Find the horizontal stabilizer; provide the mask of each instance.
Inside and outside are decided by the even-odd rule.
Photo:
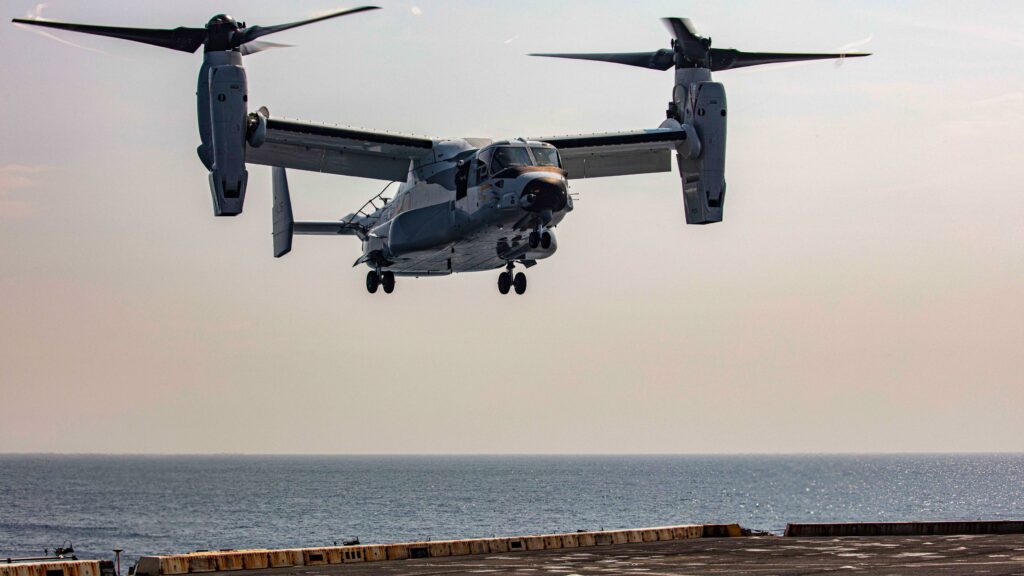
[[[364,227],[353,222],[343,221],[306,221],[306,222],[294,222],[294,234],[305,235],[359,235],[359,233],[365,231]]]
[[[363,237],[366,231],[364,226],[353,221],[351,217],[338,221],[315,221],[295,222],[294,220],[285,168],[279,167],[273,167],[272,171],[273,183],[273,230],[274,256],[278,259],[291,251],[293,236],[297,234],[302,235],[351,235]]]

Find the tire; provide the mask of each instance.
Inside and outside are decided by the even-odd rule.
[[[529,244],[530,248],[535,249],[540,245],[541,241],[541,235],[535,231],[530,233],[529,238]]]
[[[515,274],[513,282],[516,293],[520,295],[525,293],[527,286],[527,279],[525,274],[521,272]]]
[[[508,294],[510,290],[512,282],[510,276],[509,272],[503,272],[499,275],[498,282],[498,289],[501,294]]]
[[[366,288],[368,292],[372,294],[377,292],[378,287],[380,283],[380,278],[375,270],[372,270],[367,273],[366,282]]]
[[[395,287],[395,277],[393,272],[389,271],[386,271],[381,274],[381,283],[385,293],[389,294],[393,292]]]
[[[540,236],[540,244],[542,248],[546,250],[550,248],[552,243],[552,237],[550,233],[546,231]]]

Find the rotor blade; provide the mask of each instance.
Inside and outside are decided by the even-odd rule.
[[[562,58],[608,62],[659,70],[667,70],[673,66],[673,51],[668,49],[662,49],[654,52],[614,53],[592,53],[574,54],[534,53],[529,56]]]
[[[695,33],[695,28],[690,20],[686,18],[677,18],[663,18],[662,20],[676,40],[676,45],[685,59],[696,64],[702,64],[706,61],[711,43],[711,39],[702,37]]]
[[[363,6],[352,9],[332,13],[305,20],[289,23],[265,27],[257,26],[253,26],[242,31],[235,43],[236,46],[246,43],[266,35],[337,17],[366,11],[379,9],[381,7],[373,6]]]
[[[256,40],[242,45],[239,49],[240,53],[244,56],[271,49],[293,47],[293,45]]]
[[[206,29],[180,27],[173,29],[157,29],[135,28],[90,25],[34,19],[27,19],[15,18],[13,22],[17,23],[110,37],[128,40],[190,53],[195,52],[205,41],[207,34]]]
[[[733,49],[714,49],[710,49],[710,63],[709,68],[713,71],[719,71],[743,67],[767,64],[789,62],[869,56],[869,53],[810,54],[792,53],[763,53],[743,52]]]
[[[663,22],[674,38],[685,40],[699,40],[699,36],[696,32],[691,20],[687,18],[670,17],[672,18],[662,18]]]

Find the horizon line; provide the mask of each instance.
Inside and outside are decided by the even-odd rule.
[[[1024,455],[1024,451],[899,451],[879,452],[859,451],[815,452],[640,452],[636,453],[618,452],[585,452],[571,453],[521,452],[499,453],[400,453],[396,452],[364,453],[350,453],[302,452],[291,453],[273,452],[56,452],[0,452],[0,457],[15,456],[115,456],[170,457],[366,457],[589,457],[654,457],[677,456],[697,457],[702,456],[887,456],[946,455],[950,456],[967,455]]]

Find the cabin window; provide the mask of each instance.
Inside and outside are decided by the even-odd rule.
[[[495,174],[507,168],[515,166],[529,166],[533,164],[527,148],[523,147],[499,147],[494,149],[493,157],[491,163],[491,173]]]
[[[540,147],[531,147],[530,149],[532,152],[538,166],[548,166],[561,167],[559,157],[556,148]]]

